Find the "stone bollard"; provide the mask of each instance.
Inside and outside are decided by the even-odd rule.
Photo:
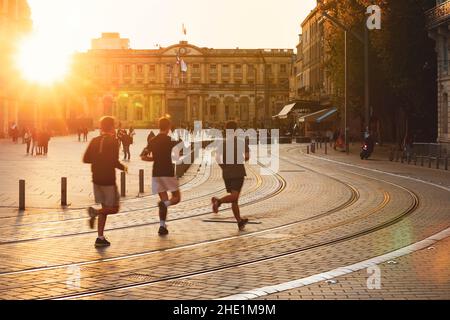
[[[25,211],[25,180],[20,180],[19,183],[19,210],[21,211]]]
[[[62,177],[61,180],[61,205],[62,207],[66,207],[67,205],[67,179],[66,177]]]
[[[139,172],[139,193],[143,193],[145,192],[144,187],[144,170],[141,169]]]
[[[126,174],[125,172],[121,172],[121,197],[125,197],[126,195]]]

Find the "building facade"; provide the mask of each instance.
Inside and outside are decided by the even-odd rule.
[[[449,59],[449,49],[450,33],[449,29],[450,25],[450,0],[436,0],[436,6],[426,13],[430,37],[436,41],[436,49],[438,64],[438,77],[437,81],[438,89],[438,142],[443,143],[450,143],[450,136],[449,132],[450,120],[449,106],[450,84]]]
[[[78,87],[79,97],[70,103],[70,118],[91,118],[96,120],[103,115],[113,115],[123,124],[128,126],[143,127],[153,126],[161,116],[170,115],[176,125],[189,125],[198,120],[212,126],[222,124],[228,120],[239,120],[242,126],[271,126],[272,116],[278,113],[289,100],[289,78],[294,50],[282,49],[261,50],[257,49],[219,49],[201,48],[182,40],[180,43],[169,47],[150,50],[124,50],[120,49],[94,50],[79,54],[75,58],[73,75],[74,87]]]
[[[18,123],[20,119],[20,114],[22,106],[26,102],[23,102],[21,96],[20,81],[17,76],[17,71],[13,68],[14,64],[13,59],[17,44],[21,37],[31,29],[31,16],[30,9],[26,0],[0,0],[0,137],[6,136],[8,129],[12,123]]]
[[[314,101],[319,105],[326,107],[331,105],[331,96],[334,90],[331,78],[326,72],[325,63],[327,56],[325,44],[326,21],[322,16],[317,6],[306,18],[301,24],[302,33],[299,37],[299,42],[297,46],[297,53],[291,80],[291,98],[298,100]]]

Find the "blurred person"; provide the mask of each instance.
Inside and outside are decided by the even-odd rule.
[[[93,139],[90,143],[83,157],[83,162],[87,164],[91,164],[92,177],[95,199],[96,203],[101,204],[102,208],[98,210],[92,207],[88,208],[89,220],[89,225],[93,230],[96,218],[98,218],[98,236],[95,243],[95,247],[107,247],[112,244],[104,237],[104,231],[108,215],[113,215],[118,213],[120,209],[120,197],[116,181],[116,174],[115,170],[118,169],[127,172],[128,168],[119,161],[119,146],[116,138],[115,125],[115,120],[111,117],[103,117],[100,121],[101,135]]]
[[[212,203],[212,209],[214,213],[218,213],[219,209],[222,204],[231,204],[233,213],[238,225],[239,230],[243,231],[250,220],[241,217],[239,205],[239,199],[243,187],[246,174],[244,163],[250,159],[249,144],[245,141],[239,141],[239,137],[236,135],[237,125],[236,121],[229,121],[226,126],[226,130],[232,130],[234,134],[231,141],[227,134],[223,147],[223,150],[219,150],[217,155],[222,171],[222,175],[228,195],[221,198],[213,197],[211,201]],[[233,163],[227,163],[227,146],[233,146],[234,150],[234,156]],[[244,154],[238,154],[238,143],[243,143],[245,147],[243,151]]]
[[[172,154],[173,148],[179,143],[174,141],[173,142],[169,135],[171,128],[171,121],[167,118],[160,118],[159,125],[160,133],[150,141],[148,145],[141,154],[141,158],[143,161],[154,162],[152,176],[152,188],[153,194],[158,194],[160,199],[158,205],[159,209],[160,227],[158,233],[161,236],[165,236],[169,234],[169,232],[166,224],[169,207],[176,205],[181,201],[181,193],[179,189],[179,185],[178,180],[175,175],[175,168],[172,159]],[[168,191],[171,193],[171,198],[169,199]]]

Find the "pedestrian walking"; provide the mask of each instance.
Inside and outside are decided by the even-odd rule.
[[[130,136],[131,140],[131,144],[135,143],[134,142],[134,136],[136,135],[135,131],[133,127],[130,127],[128,134]]]
[[[26,143],[26,150],[28,156],[30,152],[31,143],[32,139],[31,133],[29,129],[26,129],[24,133],[23,140],[24,138],[24,143]]]
[[[101,204],[102,208],[98,210],[92,207],[88,208],[89,220],[89,225],[93,230],[96,218],[98,218],[98,237],[95,243],[95,247],[106,247],[112,244],[104,237],[104,231],[108,215],[113,215],[118,213],[120,208],[120,197],[116,183],[116,175],[115,170],[118,169],[127,172],[127,167],[119,162],[119,149],[116,137],[115,126],[115,120],[111,117],[105,117],[100,120],[101,136],[94,138],[89,145],[83,158],[83,162],[91,165],[93,186],[96,203]]]
[[[89,131],[87,127],[86,126],[83,130],[83,141],[86,142],[88,141],[88,135]]]
[[[228,195],[222,198],[212,197],[212,208],[214,213],[218,213],[221,205],[231,203],[233,213],[238,225],[239,230],[243,231],[250,220],[241,217],[240,213],[239,202],[240,195],[243,187],[246,174],[244,163],[250,159],[250,153],[248,144],[245,139],[241,138],[236,135],[237,125],[236,121],[231,121],[226,124],[226,130],[232,130],[234,133],[233,137],[226,137],[222,150],[217,150],[216,152],[218,162],[222,170],[222,174]],[[234,149],[234,160],[227,159],[227,153],[231,147]],[[239,144],[244,147],[239,149]],[[242,153],[238,154],[241,149]]]
[[[81,137],[82,131],[81,127],[78,127],[77,129],[78,141],[81,142]]]
[[[130,151],[130,146],[132,143],[132,138],[129,134],[125,132],[122,136],[121,140],[122,142],[123,149],[124,155],[124,160],[126,160],[130,161],[130,156],[131,158]]]
[[[125,133],[126,135],[126,130],[125,130],[121,128],[121,124],[119,124],[119,127],[117,131],[117,137],[119,149],[120,149],[120,148],[122,141],[122,137],[123,137]]]
[[[159,209],[160,227],[158,233],[161,236],[165,236],[169,234],[169,232],[166,224],[169,207],[176,205],[181,201],[181,194],[178,181],[175,175],[175,169],[172,160],[172,156],[173,148],[179,143],[172,140],[169,135],[171,124],[170,120],[167,118],[162,118],[159,122],[160,133],[154,138],[150,142],[141,154],[141,159],[144,161],[154,162],[152,176],[152,188],[153,194],[158,194],[160,199],[158,205]],[[169,199],[168,191],[171,193],[171,198]]]
[[[35,152],[37,156],[38,148],[38,133],[36,129],[34,127],[31,132],[32,147],[31,148],[31,154],[32,156]]]

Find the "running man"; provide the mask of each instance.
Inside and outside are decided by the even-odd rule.
[[[179,185],[178,180],[175,176],[175,170],[172,158],[172,149],[179,143],[172,140],[169,134],[171,127],[171,121],[167,118],[162,118],[159,122],[160,133],[148,143],[148,145],[141,154],[141,159],[144,161],[154,162],[152,177],[152,188],[153,194],[158,194],[160,199],[158,205],[159,209],[160,225],[158,233],[161,236],[165,236],[169,234],[169,232],[166,224],[168,211],[168,207],[176,205],[181,201],[181,193],[179,189]],[[173,196],[169,199],[168,191]]]
[[[239,230],[243,231],[249,220],[245,218],[241,218],[239,204],[239,199],[246,175],[246,172],[244,162],[249,161],[250,155],[249,147],[245,140],[240,142],[236,135],[237,125],[236,121],[229,121],[226,125],[226,130],[232,130],[235,132],[231,142],[228,137],[224,140],[223,151],[218,149],[218,157],[222,159],[222,164],[220,164],[221,170],[222,168],[223,177],[228,195],[220,199],[215,197],[212,198],[212,206],[213,212],[217,214],[221,205],[227,203],[232,203],[232,210],[238,225]],[[228,145],[234,147],[234,163],[227,163],[226,149]],[[245,145],[243,154],[239,155],[238,152],[238,143],[242,143]]]
[[[127,172],[128,168],[119,162],[119,148],[117,140],[115,137],[115,120],[111,117],[105,117],[100,120],[101,136],[94,138],[89,145],[83,158],[83,162],[91,165],[93,180],[94,193],[96,203],[101,204],[102,208],[98,210],[92,207],[88,208],[89,220],[89,224],[92,230],[96,219],[98,216],[98,237],[95,243],[95,247],[106,247],[111,245],[109,241],[104,237],[104,231],[108,215],[118,214],[120,207],[120,197],[116,183],[116,175],[115,168]]]

